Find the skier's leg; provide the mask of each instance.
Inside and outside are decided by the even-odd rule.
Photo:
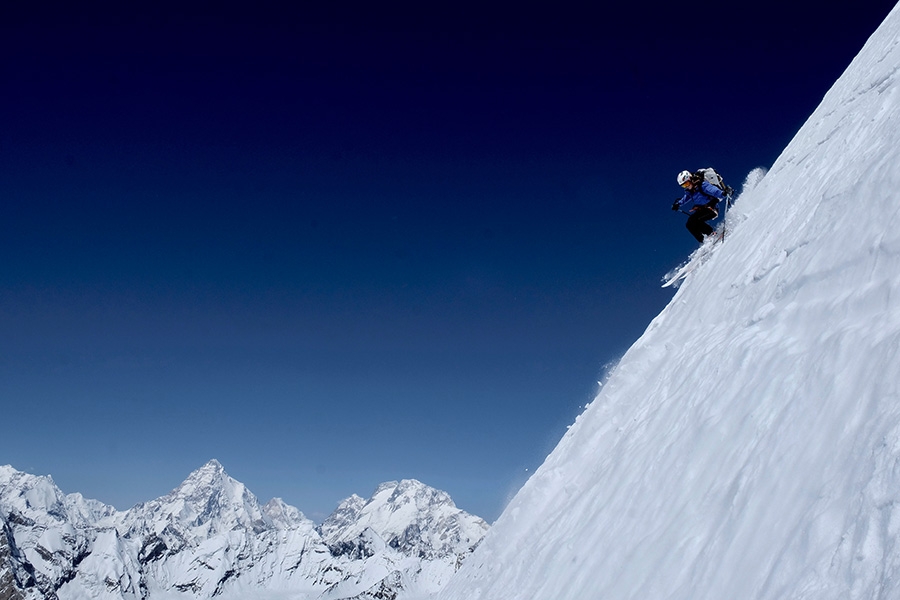
[[[714,209],[708,206],[704,206],[697,209],[692,216],[696,217],[698,222],[697,229],[703,236],[708,236],[713,234],[715,230],[707,221],[714,219],[718,216],[718,212]]]
[[[702,243],[705,235],[709,235],[711,232],[711,227],[702,220],[697,211],[696,213],[691,214],[686,223],[686,227],[688,230],[698,242]]]

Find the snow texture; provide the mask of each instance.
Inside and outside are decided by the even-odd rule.
[[[877,30],[765,176],[743,193],[730,216],[736,224],[726,241],[686,279],[673,298],[622,359],[598,395],[500,517],[478,549],[439,595],[440,600],[656,599],[900,599],[900,195],[900,5]]]

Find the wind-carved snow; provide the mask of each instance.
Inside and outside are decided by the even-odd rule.
[[[768,172],[733,208],[738,224],[715,253],[685,281],[672,300],[618,364],[602,390],[504,512],[477,550],[438,597],[442,600],[585,599],[877,599],[900,598],[900,210],[900,6],[891,13]]]
[[[77,494],[63,495],[50,478],[23,474],[7,466],[0,468],[0,600],[73,599],[204,599],[291,598],[295,600],[400,600],[437,592],[478,544],[489,526],[482,520],[457,509],[448,495],[411,479],[381,485],[369,501],[353,495],[320,528],[282,500],[274,499],[263,506],[243,484],[231,478],[217,461],[208,462],[167,495],[122,512]]]

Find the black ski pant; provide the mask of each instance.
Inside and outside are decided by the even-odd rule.
[[[717,217],[718,213],[713,207],[707,206],[700,206],[691,213],[687,221],[686,226],[690,233],[702,244],[705,236],[711,235],[714,231],[712,227],[706,222]]]

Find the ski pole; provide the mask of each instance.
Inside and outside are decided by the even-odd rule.
[[[731,205],[732,197],[731,193],[727,193],[725,197],[725,205],[723,210],[722,231],[722,242],[724,242],[725,237],[727,230],[727,212],[730,205]]]

